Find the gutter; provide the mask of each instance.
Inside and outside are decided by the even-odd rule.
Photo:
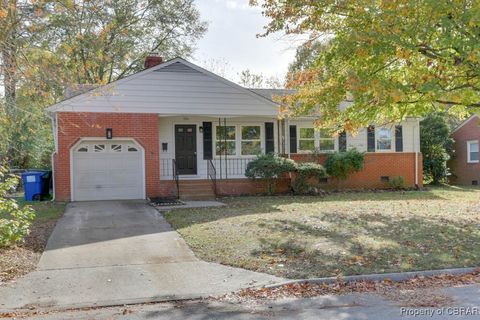
[[[53,151],[51,155],[52,181],[52,200],[50,201],[55,201],[56,197],[55,196],[55,189],[56,191],[55,184],[55,156],[58,150],[58,146],[57,125],[57,113],[52,114],[52,113],[48,111],[46,112],[47,116],[51,119],[52,124],[52,128],[54,140],[54,153]]]

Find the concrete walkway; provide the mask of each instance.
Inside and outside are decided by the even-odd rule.
[[[0,287],[0,310],[35,308],[64,308],[88,306],[102,306],[115,304],[162,301],[174,299],[203,297],[225,293],[254,285],[265,285],[285,280],[272,276],[198,260],[183,240],[156,210],[144,202],[134,201],[74,202],[68,206],[64,215],[58,222],[48,242],[46,250],[40,259],[38,270],[27,275],[16,282]]]

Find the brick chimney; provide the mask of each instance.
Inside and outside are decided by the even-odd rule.
[[[162,63],[163,61],[162,57],[158,56],[158,54],[154,53],[150,53],[145,59],[144,65],[145,69],[147,69],[158,65]]]

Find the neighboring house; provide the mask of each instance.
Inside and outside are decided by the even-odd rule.
[[[110,84],[80,94],[47,108],[54,126],[55,150],[53,163],[55,196],[57,200],[73,200],[140,199],[148,197],[176,196],[178,192],[184,198],[207,198],[216,195],[230,195],[262,193],[266,190],[264,182],[247,180],[244,174],[247,164],[259,153],[275,152],[299,160],[307,160],[315,147],[325,153],[350,148],[366,151],[365,168],[345,181],[324,180],[325,188],[379,188],[388,186],[388,179],[394,176],[403,176],[408,187],[421,186],[422,162],[419,150],[419,124],[417,119],[409,119],[396,126],[372,127],[360,131],[356,136],[346,135],[330,137],[314,130],[312,119],[278,119],[279,105],[272,100],[272,96],[289,93],[283,90],[250,90],[231,82],[180,58],[161,63],[157,57],[148,57],[146,63],[148,69]],[[289,178],[281,180],[277,188],[279,192],[289,192]]]
[[[451,135],[454,140],[454,155],[449,162],[449,167],[452,174],[450,181],[454,184],[465,185],[479,185],[480,179],[479,145],[480,139],[480,117],[476,115],[473,115],[456,128]]]

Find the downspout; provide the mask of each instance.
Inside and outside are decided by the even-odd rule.
[[[57,113],[55,113],[53,117],[52,114],[48,112],[46,112],[47,116],[51,119],[54,142],[54,153],[53,151],[51,155],[51,159],[52,177],[51,175],[52,183],[52,200],[50,201],[55,201],[56,197],[55,196],[55,189],[56,191],[55,184],[55,156],[58,150],[58,145],[57,124]]]

